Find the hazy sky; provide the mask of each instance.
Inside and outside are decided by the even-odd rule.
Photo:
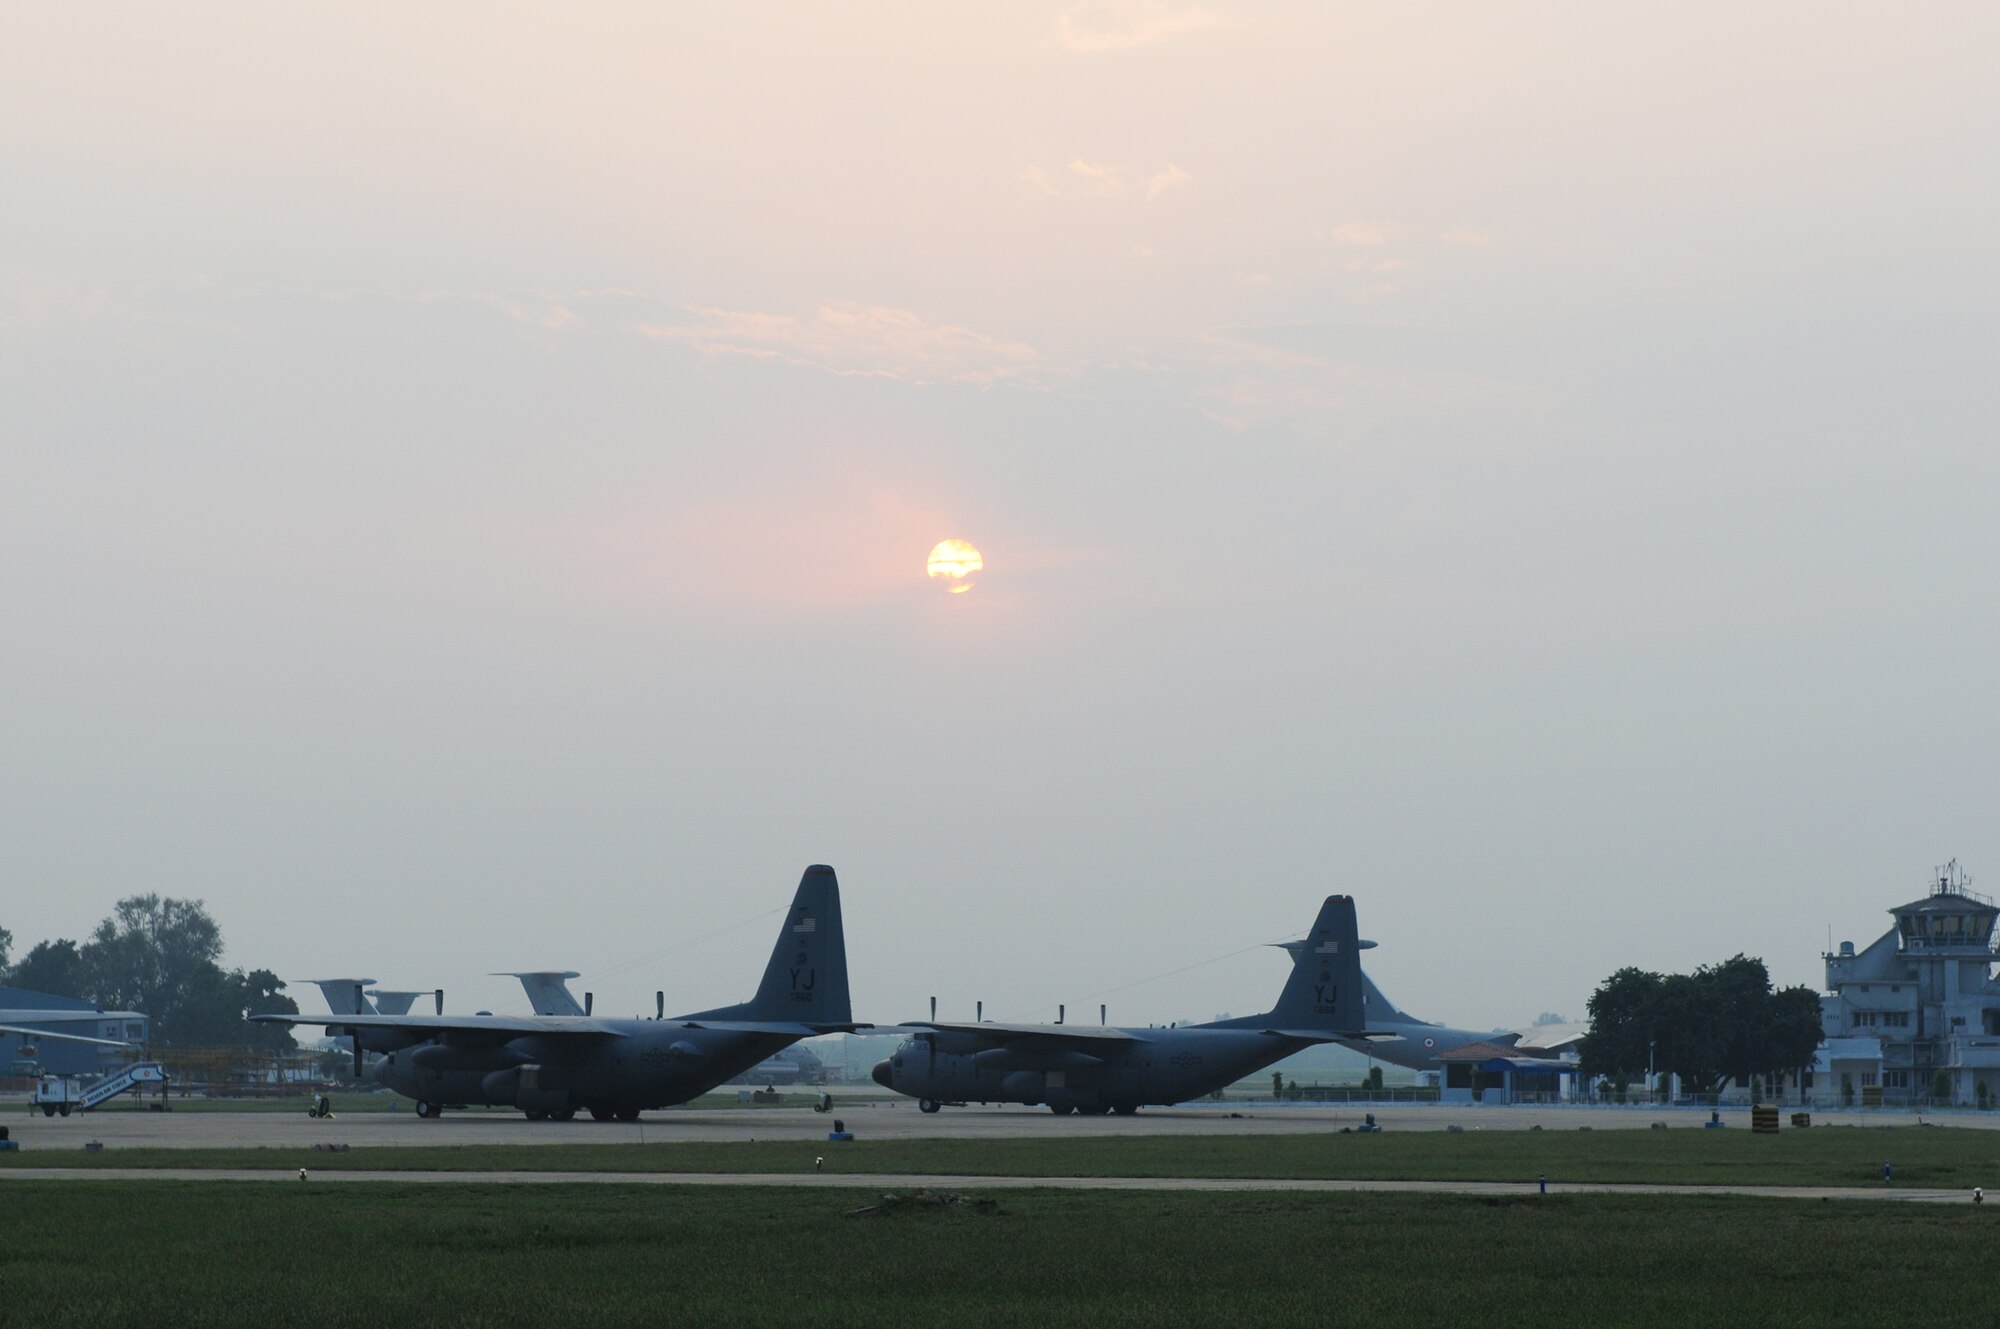
[[[202,897],[225,929],[229,963],[447,989],[451,1009],[523,1009],[502,968],[576,967],[604,1010],[695,1009],[748,997],[803,866],[840,870],[857,1015],[1043,1017],[1105,1001],[1128,1023],[1264,1009],[1286,972],[1282,952],[1246,949],[1302,932],[1328,892],[1356,895],[1373,975],[1415,1014],[1478,1026],[1570,1014],[1621,964],[1681,970],[1744,950],[1817,987],[1828,937],[1870,940],[1948,856],[2000,890],[1996,406],[2000,104],[1992,6],[1470,4],[54,5],[0,1],[0,913],[18,943],[83,934],[126,893]],[[979,545],[987,570],[972,593],[946,597],[922,572],[943,537]]]

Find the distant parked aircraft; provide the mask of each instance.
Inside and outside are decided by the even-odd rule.
[[[1457,1029],[1416,1019],[1392,1004],[1356,965],[1365,1006],[1368,1031],[1365,1038],[1343,1037],[1333,1040],[1390,1064],[1421,1070],[1436,1070],[1442,1065],[1437,1056],[1476,1043],[1485,1043],[1500,1047],[1512,1047],[1523,1038],[1520,1031],[1500,1032]],[[1297,956],[1301,943],[1284,943]],[[1374,946],[1372,942],[1363,942],[1363,948]]]

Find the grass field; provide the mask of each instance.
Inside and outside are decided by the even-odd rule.
[[[0,1258],[0,1323],[31,1325],[108,1324],[378,1326],[384,1324],[1021,1325],[1160,1326],[1277,1321],[1311,1324],[1519,1323],[1524,1322],[1879,1325],[1918,1307],[1927,1325],[1991,1324],[1995,1317],[1980,1255],[2000,1232],[1996,1207],[1625,1197],[1248,1196],[1011,1192],[982,1207],[900,1208],[857,1217],[848,1212],[881,1198],[869,1192],[595,1186],[285,1186],[163,1182],[8,1182]]]
[[[817,1155],[839,1171],[967,1175],[1263,1177],[1526,1181],[1544,1173],[1552,1182],[1639,1182],[1664,1184],[1879,1185],[1884,1161],[1893,1163],[1896,1186],[1990,1188],[2000,1199],[2000,1133],[1978,1130],[1843,1127],[1790,1131],[1769,1138],[1741,1130],[1413,1133],[1368,1135],[1198,1136],[962,1140],[902,1139],[829,1144],[819,1140],[719,1143],[355,1148],[339,1154],[283,1149],[187,1149],[28,1150],[0,1155],[0,1166],[308,1168],[322,1169],[709,1172],[789,1172],[806,1170]]]

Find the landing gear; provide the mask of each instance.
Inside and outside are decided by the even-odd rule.
[[[928,1114],[934,1114],[940,1111],[941,1104],[938,1100],[927,1098],[919,1099],[919,1108],[921,1112]]]
[[[619,1121],[628,1123],[638,1121],[642,1110],[637,1106],[617,1108],[616,1116]]]
[[[1111,1110],[1109,1105],[1101,1103],[1093,1106],[1077,1108],[1079,1114],[1097,1116],[1106,1114]]]
[[[438,1119],[442,1112],[442,1105],[423,1101],[419,1101],[415,1108],[415,1114],[422,1119]]]
[[[599,1105],[590,1105],[587,1109],[592,1119],[599,1122],[607,1122],[613,1120],[616,1115],[613,1109]]]
[[[573,1120],[577,1113],[577,1109],[572,1106],[549,1113],[551,1119],[560,1122],[567,1122]]]
[[[1139,1109],[1139,1105],[1130,1103],[1113,1104],[1113,1109],[1117,1114],[1127,1116],[1135,1115]]]
[[[524,1114],[529,1121],[534,1122],[546,1121],[550,1115],[546,1110],[524,1110]]]
[[[1051,1103],[1049,1106],[1052,1113],[1059,1116],[1064,1115],[1075,1110],[1074,1108],[1068,1105]]]

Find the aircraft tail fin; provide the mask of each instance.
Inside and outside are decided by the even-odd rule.
[[[1275,1007],[1262,1019],[1275,1025],[1298,1029],[1315,1029],[1354,1035],[1366,1031],[1366,1011],[1359,955],[1363,945],[1359,939],[1355,903],[1351,895],[1328,896],[1304,942],[1288,944],[1295,965]]]
[[[807,868],[787,911],[757,994],[749,1003],[687,1017],[806,1024],[851,1024],[852,1020],[838,884],[833,867],[816,865]]]
[[[375,1008],[364,995],[363,989],[373,985],[376,980],[369,978],[330,978],[326,979],[307,980],[320,989],[330,1011],[337,1014],[375,1014]]]
[[[432,995],[427,992],[376,989],[370,989],[367,995],[377,1013],[385,1015],[408,1015],[417,998]]]
[[[579,1016],[585,1014],[584,1008],[567,987],[567,980],[581,976],[575,971],[504,971],[493,976],[512,976],[519,980],[535,1014],[539,1016]]]

